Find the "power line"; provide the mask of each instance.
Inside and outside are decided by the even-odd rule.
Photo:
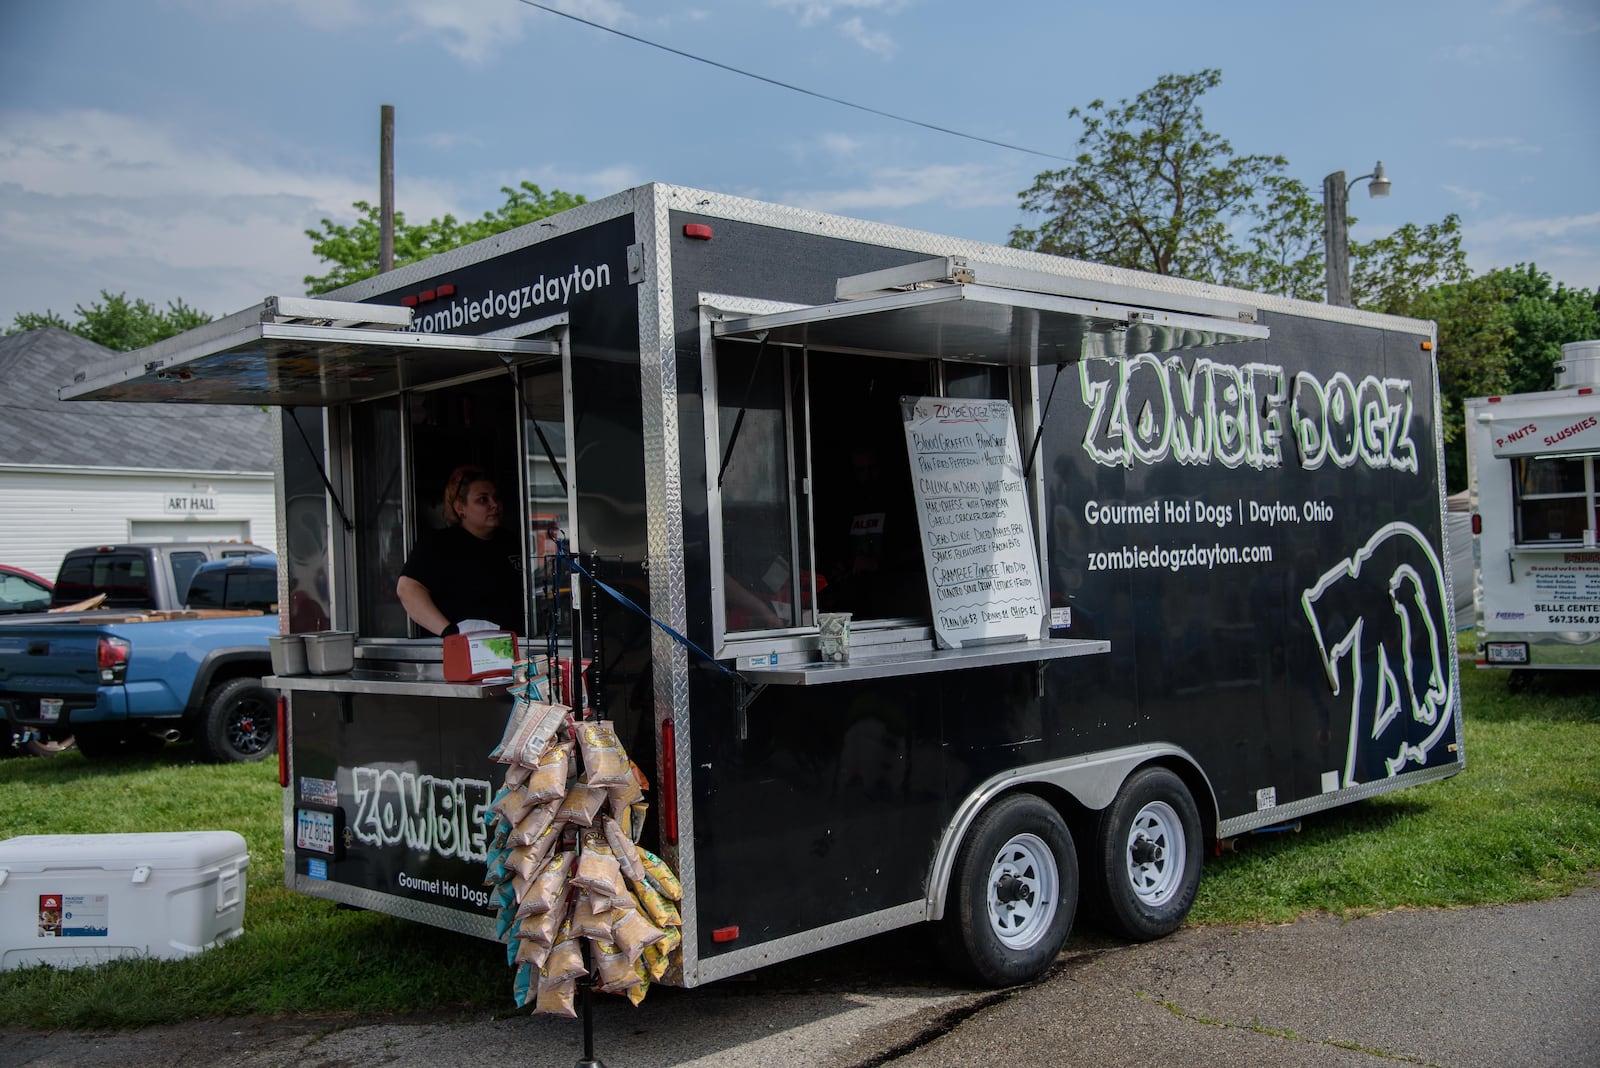
[[[955,130],[850,101],[742,69],[619,30],[532,0],[517,0],[525,5],[681,57],[784,89],[867,113],[941,133],[1010,150],[1071,163],[1071,158]]]

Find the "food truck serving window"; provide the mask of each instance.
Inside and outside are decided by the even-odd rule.
[[[1597,510],[1594,460],[1593,456],[1565,456],[1561,457],[1516,457],[1513,461],[1517,542],[1521,544],[1560,542],[1578,543],[1600,528],[1600,514]]]
[[[1036,374],[1041,366],[1064,366],[1085,357],[1169,351],[1269,336],[1250,310],[1186,300],[1181,311],[1157,311],[1062,291],[1080,283],[998,270],[995,285],[974,284],[975,273],[995,270],[954,261],[933,261],[838,281],[839,302],[738,315],[719,310],[716,297],[703,298],[703,334],[715,339],[706,375],[716,430],[711,497],[714,601],[719,645],[817,626],[818,613],[850,612],[852,628],[931,627],[928,583],[903,399],[942,397],[1009,401],[998,410],[1025,442],[1038,424]],[[1018,497],[1016,506],[1034,507],[1032,493]],[[1011,288],[1023,282],[1040,282],[1044,290]]]

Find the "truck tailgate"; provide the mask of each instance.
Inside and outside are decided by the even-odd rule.
[[[100,628],[65,625],[0,626],[0,703],[13,721],[45,724],[62,721],[73,711],[96,706],[100,681],[97,652]]]

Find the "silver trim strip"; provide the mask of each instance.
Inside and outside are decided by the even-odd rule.
[[[1344,804],[1392,792],[1407,787],[1450,777],[1464,769],[1464,758],[1453,763],[1406,773],[1387,779],[1366,783],[1289,803],[1258,812],[1221,821],[1218,826],[1218,835],[1223,838],[1234,837],[1262,827],[1272,826],[1302,816],[1338,807]]]
[[[801,955],[841,945],[877,934],[923,922],[926,908],[922,902],[913,901],[852,919],[827,925],[707,959],[691,974],[686,965],[683,986],[690,987],[749,971]]]

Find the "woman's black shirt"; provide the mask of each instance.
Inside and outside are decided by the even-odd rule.
[[[491,540],[480,539],[460,527],[449,527],[435,532],[416,547],[400,573],[425,586],[439,610],[452,624],[468,619],[487,620],[504,629],[522,633],[524,629],[520,547],[515,537],[498,531]]]

